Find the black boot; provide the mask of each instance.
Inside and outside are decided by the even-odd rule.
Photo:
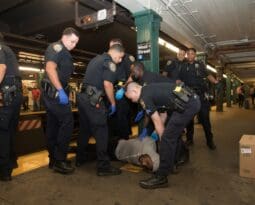
[[[109,168],[103,169],[98,169],[97,171],[97,175],[100,176],[107,176],[116,175],[120,175],[122,173],[120,169],[118,168],[117,168],[110,166]]]
[[[168,180],[166,176],[155,175],[150,178],[146,180],[141,180],[139,183],[140,186],[145,189],[150,189],[163,188],[168,186]]]
[[[11,174],[12,170],[10,169],[6,169],[4,170],[0,170],[0,181],[11,181],[12,179]]]
[[[56,161],[53,166],[53,170],[62,174],[69,174],[73,173],[75,169],[73,168],[75,167],[72,167],[70,162],[66,161]]]
[[[0,181],[6,181],[4,182],[11,181],[12,179],[11,175],[0,175]]]
[[[207,141],[207,145],[209,149],[214,150],[216,149],[216,145],[215,145],[213,140],[212,139]]]

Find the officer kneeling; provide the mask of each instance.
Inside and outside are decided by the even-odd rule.
[[[133,82],[128,84],[126,90],[125,96],[134,102],[140,103],[143,108],[146,112],[151,118],[154,124],[157,133],[161,139],[160,144],[160,163],[159,168],[155,174],[149,179],[140,181],[140,186],[143,188],[150,189],[164,187],[168,186],[168,181],[167,177],[169,173],[173,168],[174,164],[174,159],[176,150],[177,140],[188,123],[200,109],[200,104],[199,97],[195,94],[189,89],[175,84],[167,83],[160,83],[147,85],[143,87]],[[166,108],[169,110],[174,110],[165,128],[157,110],[159,107]]]

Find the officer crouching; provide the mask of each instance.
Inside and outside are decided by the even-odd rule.
[[[20,111],[20,107],[22,102],[22,86],[19,69],[18,68],[18,62],[14,53],[11,49],[3,43],[3,37],[0,32],[0,181],[10,181],[13,168],[17,163],[15,154],[14,149],[15,139],[15,135],[18,124]]]
[[[171,170],[173,170],[177,143],[177,141],[183,130],[187,124],[194,116],[200,109],[200,104],[199,97],[195,94],[189,89],[175,84],[167,83],[157,83],[144,86],[143,87],[133,81],[132,83],[127,85],[125,96],[133,102],[140,103],[147,115],[149,115],[154,123],[155,129],[160,138],[160,164],[158,169],[155,175],[148,179],[140,181],[140,186],[143,188],[150,189],[164,187],[168,186],[168,181],[167,177]],[[161,119],[158,111],[157,111],[160,107],[167,109],[173,112],[165,127],[164,123]]]
[[[83,80],[83,87],[81,93],[77,97],[78,106],[80,122],[80,131],[78,139],[78,146],[76,160],[76,165],[79,167],[86,162],[87,158],[85,149],[87,145],[90,136],[94,136],[96,140],[97,164],[97,176],[116,175],[121,174],[120,170],[111,166],[107,151],[108,139],[108,134],[107,115],[112,116],[116,111],[116,104],[114,96],[114,87],[113,85],[116,80],[116,64],[120,63],[124,55],[124,49],[121,45],[117,44],[110,47],[109,51],[92,59],[89,63],[86,70],[85,77]],[[110,105],[107,110],[104,100],[108,101]]]

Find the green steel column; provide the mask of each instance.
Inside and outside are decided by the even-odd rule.
[[[230,75],[227,75],[226,82],[226,97],[227,107],[231,107],[231,80]]]
[[[141,60],[144,64],[147,70],[149,70],[155,72],[159,72],[159,48],[158,41],[159,35],[160,23],[162,19],[157,13],[151,10],[146,10],[144,11],[138,12],[133,14],[133,15],[135,19],[135,24],[137,28],[137,39],[138,53],[139,51],[139,46],[142,50],[143,45],[148,48],[146,52],[148,51],[150,52],[145,54],[147,55],[140,55],[140,59],[138,54],[138,60]]]
[[[221,87],[215,90],[216,92],[216,111],[219,112],[223,112],[223,103],[224,91],[222,87],[224,86],[219,86]],[[218,81],[222,81],[219,83],[222,83],[223,75],[223,70],[224,68],[222,67],[220,67],[216,70],[218,70],[217,77],[220,80]]]
[[[240,86],[240,82],[238,81],[239,80],[233,79],[233,99],[234,103],[237,103],[238,101],[238,96],[236,91],[238,86]]]

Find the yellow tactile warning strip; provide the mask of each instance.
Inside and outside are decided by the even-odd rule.
[[[28,172],[39,168],[44,166],[48,166],[49,161],[48,157],[48,153],[47,150],[46,150],[34,153],[32,153],[27,155],[21,156],[18,159],[18,163],[19,167],[13,170],[13,171],[12,175],[14,176]],[[138,131],[138,127],[137,126],[133,126],[135,127],[132,127],[132,132],[134,136],[137,136]],[[89,144],[95,144],[96,142],[94,138],[92,136],[89,141]],[[68,158],[70,159],[74,158],[75,154],[68,154]],[[72,143],[69,145],[74,146],[76,145],[76,143]]]

